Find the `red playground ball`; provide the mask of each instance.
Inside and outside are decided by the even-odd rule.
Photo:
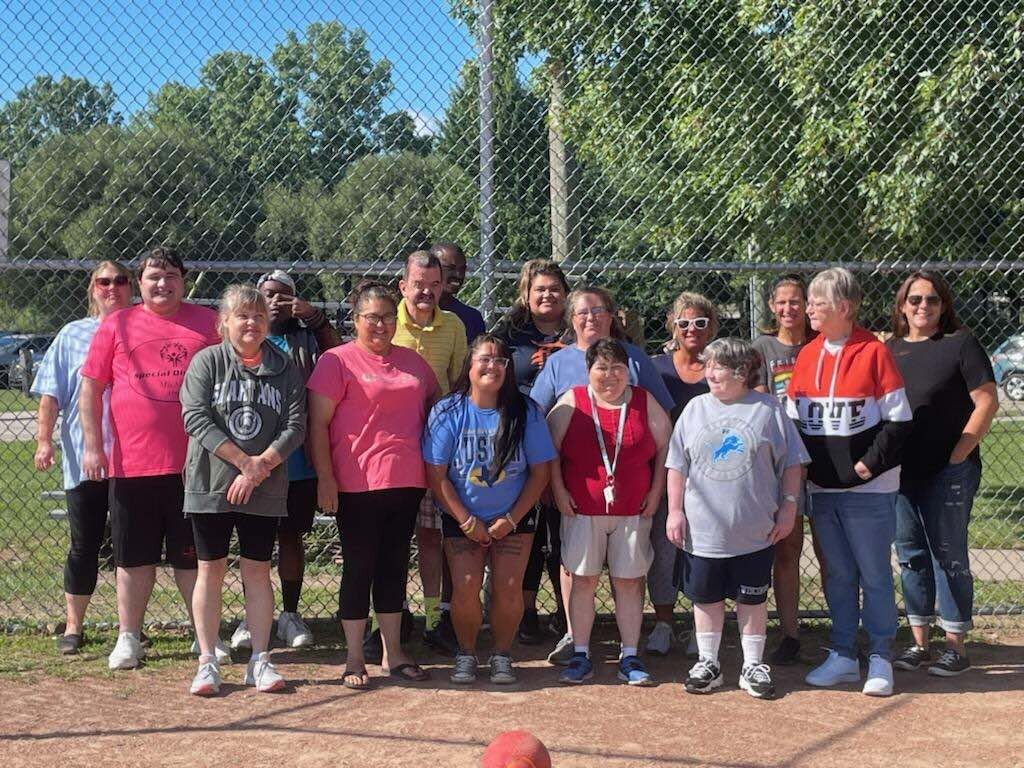
[[[544,744],[528,731],[514,730],[499,734],[486,749],[481,762],[482,768],[551,768],[550,756]]]

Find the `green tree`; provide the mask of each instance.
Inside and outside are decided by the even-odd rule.
[[[382,101],[391,90],[390,63],[384,59],[374,62],[368,50],[366,34],[360,29],[349,30],[338,21],[309,24],[303,41],[292,31],[272,52],[271,61],[287,102],[302,116],[302,123],[311,140],[311,168],[327,187],[339,182],[349,164],[373,151],[377,143],[376,131],[383,114]]]
[[[82,133],[97,125],[121,123],[121,116],[114,109],[116,97],[110,84],[95,85],[85,78],[73,78],[66,75],[56,79],[49,75],[40,75],[29,85],[19,90],[13,99],[0,107],[0,156],[11,161],[14,167],[19,167],[27,160],[33,150],[54,135]]]
[[[495,79],[495,167],[496,249],[501,258],[517,260],[550,255],[550,241],[548,212],[548,166],[545,103],[533,94],[520,82],[514,67],[499,61]],[[437,151],[450,162],[462,169],[468,178],[477,180],[479,171],[479,71],[475,62],[467,62],[463,67],[460,81],[453,92],[442,126]]]
[[[201,68],[199,86],[191,88],[175,83],[165,84],[153,95],[147,117],[158,128],[184,135],[191,132],[208,141],[231,163],[236,163],[252,176],[258,186],[276,183],[298,183],[308,171],[309,137],[299,123],[293,102],[286,98],[282,87],[263,61],[257,57],[235,52],[222,52],[210,57]]]
[[[597,199],[628,193],[625,215],[610,218],[627,225],[612,242],[642,243],[655,258],[717,257],[825,260],[905,256],[999,258],[1013,255],[1021,246],[1024,167],[1005,154],[1024,142],[1024,60],[1021,56],[1022,20],[1019,2],[920,2],[916,0],[828,0],[812,3],[780,3],[775,0],[623,0],[569,0],[558,5],[532,0],[496,0],[501,40],[521,51],[540,52],[562,63],[566,75],[565,131],[592,175]]]

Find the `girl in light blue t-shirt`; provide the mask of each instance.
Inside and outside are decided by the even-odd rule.
[[[451,393],[432,408],[421,443],[431,489],[446,514],[443,519],[444,543],[454,586],[452,617],[460,647],[451,677],[453,683],[472,684],[477,675],[476,640],[482,621],[480,594],[485,565],[489,559],[493,577],[490,618],[495,643],[489,663],[491,683],[510,684],[516,681],[509,650],[523,613],[522,580],[536,528],[536,504],[550,477],[549,462],[557,457],[544,417],[537,406],[519,391],[509,348],[490,333],[477,336]]]

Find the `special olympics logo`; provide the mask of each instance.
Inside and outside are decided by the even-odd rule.
[[[237,440],[249,440],[258,435],[262,427],[262,418],[254,407],[247,405],[232,412],[228,420],[228,429]]]
[[[162,359],[173,366],[179,366],[188,356],[188,351],[185,346],[177,342],[169,342],[161,348],[159,355]]]

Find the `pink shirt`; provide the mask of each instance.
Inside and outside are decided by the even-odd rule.
[[[111,384],[110,419],[114,439],[109,461],[109,475],[115,477],[139,477],[181,473],[185,461],[187,437],[184,431],[179,393],[188,366],[196,352],[220,341],[216,331],[217,315],[213,310],[184,302],[174,317],[161,317],[138,305],[114,312],[103,321],[92,340],[81,374],[104,384]]]
[[[386,357],[372,354],[353,341],[323,353],[307,383],[308,389],[337,403],[329,428],[329,439],[335,478],[342,492],[357,492],[404,487],[424,488],[426,484],[420,443],[425,417],[427,400],[439,389],[436,377],[429,365],[420,355],[406,348],[394,346]]]

